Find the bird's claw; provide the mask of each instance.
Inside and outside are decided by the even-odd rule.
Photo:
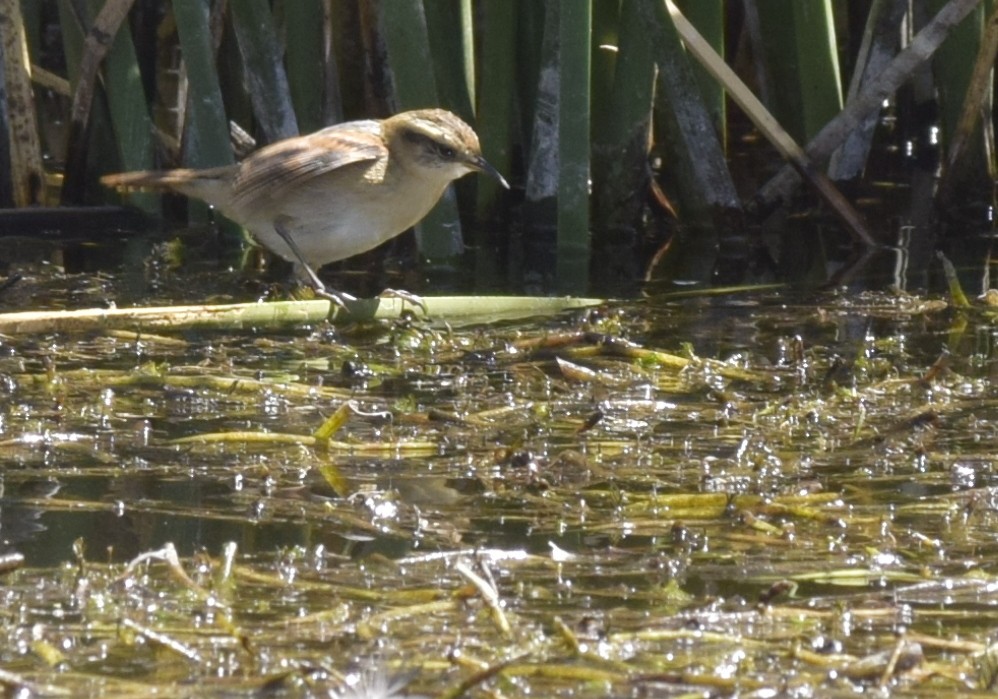
[[[344,310],[348,310],[348,302],[356,302],[357,298],[345,292],[336,292],[328,290],[324,286],[321,288],[313,288],[315,295],[328,300],[337,306]]]
[[[429,311],[426,302],[422,297],[407,291],[388,288],[383,291],[378,298],[397,298],[403,302],[407,302],[421,309],[424,315],[429,315]]]

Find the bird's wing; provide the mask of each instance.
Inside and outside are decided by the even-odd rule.
[[[379,123],[371,119],[335,125],[305,136],[290,138],[270,145],[254,153],[240,164],[238,173],[233,184],[235,198],[249,202],[262,198],[272,198],[311,179],[357,163],[387,160],[387,150],[382,137]]]

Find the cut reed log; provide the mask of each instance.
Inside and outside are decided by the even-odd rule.
[[[19,0],[0,0],[0,59],[4,85],[7,96],[7,119],[9,138],[11,185],[15,206],[22,207],[41,203],[44,187],[44,174],[30,79],[30,67]]]
[[[323,300],[160,307],[32,311],[0,314],[0,333],[6,334],[91,332],[105,330],[125,330],[162,333],[169,331],[212,330],[284,330],[330,321],[337,323],[398,318],[411,307],[398,298],[372,298],[349,302],[345,310]],[[469,322],[485,322],[543,315],[598,305],[605,302],[601,299],[570,297],[423,297],[432,318]]]

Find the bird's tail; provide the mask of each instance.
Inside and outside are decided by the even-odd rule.
[[[123,191],[151,191],[172,190],[188,196],[200,199],[214,205],[223,205],[230,195],[230,186],[236,170],[236,166],[223,166],[209,169],[177,169],[160,171],[146,170],[112,174],[101,177],[101,183],[107,187]]]

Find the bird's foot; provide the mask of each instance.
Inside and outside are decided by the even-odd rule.
[[[413,293],[402,290],[398,290],[389,288],[384,290],[379,296],[379,298],[397,298],[404,302],[407,302],[421,309],[424,315],[429,315],[428,308],[423,298]]]
[[[347,304],[349,302],[354,302],[358,299],[347,292],[338,292],[329,290],[323,285],[321,288],[313,286],[313,290],[316,296],[328,300],[334,304],[345,310],[349,310]]]

